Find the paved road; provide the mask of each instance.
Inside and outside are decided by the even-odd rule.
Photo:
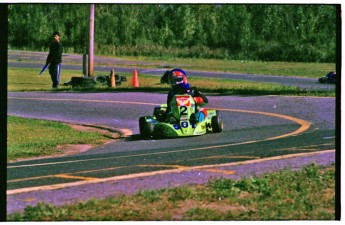
[[[333,84],[320,84],[317,79],[312,78],[308,78],[285,76],[264,75],[246,74],[239,74],[219,72],[208,72],[187,70],[188,77],[189,76],[207,77],[240,80],[245,80],[257,82],[264,82],[280,84],[288,86],[294,86],[310,90],[335,90],[336,86]],[[167,70],[165,66],[174,67],[184,66],[182,65],[157,65],[157,63],[143,62],[139,64],[151,67],[151,69],[146,69],[135,68],[137,63],[139,63],[121,59],[95,56],[95,75],[99,72],[109,72],[116,67],[116,73],[133,73],[133,69],[137,69],[139,74],[147,74],[160,76]],[[43,67],[47,54],[43,52],[34,52],[12,51],[8,51],[8,66],[11,67],[36,68],[39,70]],[[72,54],[65,54],[63,57],[63,69],[76,70],[82,71],[82,55]]]
[[[42,200],[56,204],[60,204],[88,197],[103,197],[107,195],[124,193],[125,186],[121,185],[107,193],[95,191],[111,184],[130,185],[131,190],[139,190],[144,187],[159,188],[163,184],[170,186],[191,182],[206,182],[208,178],[229,175],[234,172],[223,171],[219,165],[228,166],[251,160],[261,160],[284,155],[315,152],[335,149],[335,98],[280,97],[274,96],[243,97],[239,96],[209,96],[209,107],[217,107],[221,112],[226,126],[222,133],[189,138],[153,140],[143,139],[138,134],[138,117],[151,114],[153,106],[165,101],[165,94],[135,93],[83,93],[37,92],[21,93],[8,93],[8,114],[14,115],[76,123],[96,124],[121,129],[131,130],[133,134],[128,137],[77,155],[12,163],[8,164],[8,211],[22,210],[26,205],[35,204]],[[186,179],[189,175],[203,172],[202,179]],[[334,161],[334,152],[327,152],[326,161]],[[155,183],[152,179],[158,176],[164,176],[165,183],[158,179]],[[59,196],[52,195],[52,191],[66,189],[66,192],[59,192]],[[280,167],[286,164],[280,163]]]

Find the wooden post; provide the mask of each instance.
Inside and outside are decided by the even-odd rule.
[[[91,4],[90,7],[90,12],[89,29],[89,59],[88,68],[89,66],[88,72],[88,76],[90,77],[94,76],[94,14],[95,8],[94,4]]]
[[[87,54],[83,54],[83,76],[86,77],[88,76],[88,56]]]

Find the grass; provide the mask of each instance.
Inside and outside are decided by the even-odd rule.
[[[9,221],[120,221],[178,220],[189,221],[229,221],[234,220],[238,221],[279,220],[335,220],[335,166],[322,167],[311,164],[300,170],[294,171],[287,169],[258,177],[254,176],[237,180],[221,179],[211,180],[205,185],[193,185],[167,189],[142,191],[134,195],[128,196],[116,196],[103,199],[93,199],[75,204],[58,207],[40,202],[36,207],[28,206],[23,213],[15,213],[7,216]]]
[[[191,86],[195,86],[206,93],[216,93],[226,95],[278,95],[318,96],[322,96],[335,97],[335,91],[321,90],[307,90],[300,88],[268,83],[261,83],[239,80],[234,80],[210,78],[190,77],[189,82]],[[40,77],[37,76],[37,70],[33,69],[26,69],[8,68],[8,91],[47,91],[51,90],[51,82],[49,74],[45,73]],[[120,74],[127,77],[128,82],[124,82],[119,86],[115,90],[122,91],[163,91],[167,92],[170,86],[160,83],[160,78],[156,76],[144,75],[139,75],[139,84],[140,88],[132,89],[132,74]],[[101,92],[109,91],[113,92],[115,89],[104,86],[98,86],[91,88],[73,88],[70,86],[60,86],[58,91],[87,91],[92,92],[103,91]],[[78,71],[70,70],[64,70],[61,76],[61,83],[68,81],[74,76],[81,76]],[[97,73],[97,75],[110,75],[105,72]]]
[[[110,139],[108,137],[96,132],[86,132],[78,131],[65,124],[56,122],[41,120],[21,118],[13,116],[7,116],[7,129],[8,133],[7,140],[7,161],[35,157],[62,154],[63,152],[56,147],[69,144],[84,144],[99,145]]]
[[[319,78],[330,71],[334,71],[336,66],[334,63],[310,63],[288,62],[271,62],[253,61],[206,59],[186,58],[167,58],[163,60],[151,57],[122,57],[125,59],[134,62],[129,66],[141,68],[148,68],[154,66],[158,68],[165,68],[169,69],[173,68],[180,67],[186,70],[195,70],[206,71],[223,72],[245,74],[272,75],[305,77],[312,78]],[[143,65],[141,61],[149,62],[152,65]],[[123,66],[121,63],[119,66]]]
[[[238,60],[205,59],[193,58],[160,57],[147,57],[141,56],[137,57],[121,56],[115,56],[111,55],[97,55],[96,57],[116,58],[119,59],[110,65],[115,68],[118,66],[120,67],[141,68],[163,68],[170,69],[179,67],[188,70],[210,71],[219,72],[235,73],[244,74],[257,74],[287,76],[293,76],[313,78],[319,78],[330,71],[334,71],[336,67],[336,63],[313,63],[291,62],[266,62],[260,61]],[[95,58],[95,65],[106,66],[110,66],[109,63],[103,63]],[[18,61],[37,63],[29,58],[22,57]],[[77,64],[81,65],[82,62],[78,63],[74,62],[67,62],[66,59],[63,63]],[[126,64],[122,62],[126,60]],[[78,75],[80,75],[79,71]]]

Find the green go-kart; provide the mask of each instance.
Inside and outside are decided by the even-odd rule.
[[[203,135],[207,133],[220,133],[223,129],[223,121],[221,120],[219,111],[214,109],[207,109],[207,116],[202,121],[198,121],[195,115],[196,115],[200,107],[196,103],[195,99],[190,95],[175,95],[171,102],[171,109],[169,113],[166,112],[167,108],[167,103],[154,108],[153,116],[144,116],[139,119],[139,124],[140,134],[149,138],[162,138],[179,137]]]

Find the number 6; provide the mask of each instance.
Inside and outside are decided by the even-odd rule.
[[[187,121],[185,121],[181,123],[181,125],[183,128],[187,128],[189,125]]]

